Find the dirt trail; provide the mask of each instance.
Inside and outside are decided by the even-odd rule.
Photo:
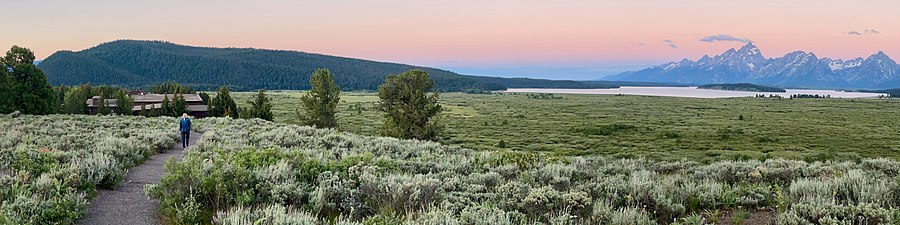
[[[85,218],[80,219],[76,224],[91,225],[117,225],[121,224],[138,225],[152,225],[161,224],[158,214],[158,201],[148,198],[144,192],[144,185],[149,184],[159,183],[164,173],[164,164],[171,156],[181,161],[184,150],[180,142],[174,144],[172,148],[151,156],[140,165],[130,168],[121,184],[114,190],[98,190],[98,195],[91,202],[87,210]],[[189,142],[192,147],[202,134],[192,132]]]

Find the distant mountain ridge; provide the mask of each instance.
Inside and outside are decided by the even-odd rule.
[[[293,51],[255,49],[251,48],[217,48],[188,46],[159,41],[120,40],[106,43],[79,52],[59,51],[37,64],[47,75],[49,81],[53,84],[77,85],[87,83],[98,85],[116,85],[137,88],[168,81],[176,81],[203,90],[209,90],[226,84],[238,90],[275,89],[309,89],[308,78],[317,68],[327,68],[331,70],[338,84],[349,90],[376,90],[387,75],[401,73],[410,69],[420,69],[426,71],[435,80],[437,88],[443,91],[460,91],[469,89],[496,90],[525,87],[546,88],[609,88],[617,86],[607,83],[590,83],[575,81],[516,78],[504,78],[462,75],[449,71],[433,68]]]
[[[786,87],[864,88],[886,88],[900,86],[900,66],[884,53],[880,51],[866,58],[855,58],[847,60],[824,58],[818,58],[813,52],[795,51],[778,58],[765,58],[753,43],[749,43],[738,49],[730,49],[722,54],[712,57],[705,55],[697,61],[685,59],[637,71],[626,72],[611,76],[606,79],[626,81],[671,82],[694,84],[725,83],[748,83]]]

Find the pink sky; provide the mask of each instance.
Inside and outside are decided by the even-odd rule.
[[[368,1],[339,0],[323,1],[240,1],[236,0],[202,1],[124,1],[118,0],[48,1],[34,0],[4,2],[0,16],[5,28],[0,33],[0,48],[15,44],[31,48],[40,59],[60,50],[81,50],[101,43],[118,39],[164,40],[182,44],[223,47],[249,47],[293,50],[455,69],[464,72],[493,71],[504,73],[501,68],[584,68],[607,74],[633,65],[651,65],[685,58],[696,59],[705,54],[713,55],[744,44],[732,41],[704,42],[700,38],[718,34],[753,40],[767,57],[777,57],[796,50],[814,51],[820,57],[842,58],[865,57],[880,50],[895,58],[900,56],[900,0],[861,0],[857,1],[807,0],[785,1],[764,0],[746,1],[687,0],[585,1],[490,0]],[[670,40],[677,48],[670,47],[664,40]]]

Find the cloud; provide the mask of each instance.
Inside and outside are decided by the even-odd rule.
[[[707,36],[700,39],[700,41],[707,42],[728,41],[733,41],[745,43],[748,43],[753,42],[749,39],[736,37],[729,35],[718,34],[718,35]]]
[[[678,46],[671,40],[663,40],[663,42],[665,42],[667,46],[668,46],[672,48],[678,48]]]
[[[638,45],[642,46],[646,46],[645,43],[642,42],[638,42]]]
[[[855,36],[864,35],[876,35],[881,33],[877,30],[873,29],[864,29],[862,33],[855,31],[850,31],[846,33],[849,35],[857,35]]]

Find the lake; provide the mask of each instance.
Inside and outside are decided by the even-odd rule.
[[[568,94],[604,94],[613,95],[617,94],[630,95],[655,96],[681,97],[700,98],[720,98],[743,97],[751,97],[759,94],[770,95],[778,95],[784,97],[789,97],[794,94],[829,95],[833,98],[875,98],[887,94],[879,93],[847,92],[842,91],[830,90],[792,89],[786,89],[787,92],[758,92],[738,91],[699,89],[695,87],[650,87],[624,86],[623,87],[610,89],[557,89],[535,88],[510,88],[504,92],[527,93],[545,93]]]

